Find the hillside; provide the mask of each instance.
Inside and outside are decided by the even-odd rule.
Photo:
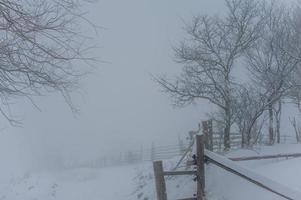
[[[22,177],[11,179],[10,183],[2,183],[0,189],[0,200],[68,200],[86,200],[122,200],[131,199],[129,196],[132,190],[132,186],[131,182],[134,175],[135,170],[133,166],[127,166],[123,167],[110,168],[96,169],[73,169],[54,172],[43,172],[28,174]]]
[[[68,169],[57,171],[46,171],[33,173],[29,173],[21,177],[13,178],[8,182],[2,182],[0,186],[1,200],[82,200],[86,199],[93,200],[156,200],[156,193],[154,185],[152,164],[148,162],[145,163],[108,168],[90,168]],[[209,163],[206,168],[206,187],[208,200],[250,200],[257,199],[274,200],[283,199],[260,188]],[[301,173],[300,169],[301,163],[301,158],[293,159],[275,159],[260,161],[250,161],[236,162],[241,166],[269,178],[274,181],[292,189],[301,192]],[[182,176],[178,177],[166,177],[167,190],[169,199],[175,199],[192,197],[196,189],[196,183],[192,180],[193,176]],[[238,150],[229,152],[227,156],[241,156],[252,155],[275,154],[281,152],[301,152],[301,145],[275,145],[277,146],[259,148],[251,150]],[[164,161],[164,168],[167,170],[172,169],[177,162],[179,158],[176,158]],[[186,168],[183,164],[179,167]]]

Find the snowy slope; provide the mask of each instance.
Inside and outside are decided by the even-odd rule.
[[[124,200],[131,199],[130,194],[133,188],[132,185],[132,181],[135,174],[135,170],[133,166],[127,166],[125,167],[121,167],[101,169],[80,169],[66,170],[58,172],[46,172],[30,174],[20,178],[13,179],[8,183],[0,188],[0,200],[69,200]]]
[[[0,200],[156,200],[152,162],[140,164],[108,168],[90,169],[86,168],[65,170],[48,172],[47,171],[28,174],[18,178],[12,178],[9,182],[0,180]],[[216,166],[210,164],[206,166],[206,189],[208,200],[252,200],[256,199],[273,200],[281,200],[284,199],[240,178]],[[294,159],[277,159],[261,161],[253,161],[235,162],[243,168],[247,168],[256,174],[260,174],[293,190],[301,192],[301,158]],[[176,199],[192,197],[196,190],[196,183],[192,180],[193,176],[181,176],[177,177],[166,177],[167,192],[170,200]],[[282,145],[273,147],[266,147],[254,150],[238,150],[230,153],[226,156],[235,156],[258,155],[293,152],[296,153],[301,152],[301,145]],[[169,159],[164,161],[164,169],[169,170],[173,168],[177,162],[179,158]],[[184,164],[180,170],[186,169]]]
[[[207,187],[208,195],[210,200],[238,200],[242,199],[246,200],[261,199],[269,200],[284,199],[252,184],[211,164],[207,168]],[[283,185],[283,189],[287,188],[301,193],[301,184],[299,180],[301,179],[301,158],[296,158],[288,159],[283,158],[279,159],[272,159],[256,161],[251,161],[235,162],[239,165],[252,171],[256,174],[262,175],[275,182],[279,186],[278,184]],[[225,156],[229,157],[249,156],[260,155],[266,155],[286,153],[301,153],[301,147],[300,143],[295,145],[279,145],[263,147],[258,147],[257,149],[247,150],[238,150],[230,152]],[[290,195],[294,196],[295,194]]]
[[[256,168],[257,172],[266,176],[267,176],[275,181],[286,185],[293,189],[301,191],[301,180],[300,182],[301,176],[301,158],[294,158],[296,159],[283,160],[276,163],[263,165]]]
[[[134,191],[132,195],[132,200],[156,200],[156,193],[154,179],[152,163],[146,163],[137,168],[137,174],[134,185],[136,186]],[[183,198],[192,197],[196,190],[196,184],[193,180],[193,176],[187,175],[189,176],[180,176],[166,177],[165,179],[166,183],[166,187],[168,195],[168,199],[179,199]],[[168,171],[173,169],[177,163],[180,157],[175,157],[174,159],[164,160],[163,164],[165,169],[163,170]],[[183,167],[179,169],[185,169],[184,165],[182,165]]]
[[[252,200],[256,199],[273,200],[283,200],[284,198],[272,193],[253,184],[216,166],[212,164],[206,165],[206,184],[207,200]],[[236,167],[239,169],[247,168],[246,172],[254,177],[258,175],[263,175],[259,179],[263,179],[266,183],[283,192],[289,193],[291,197],[298,196],[301,192],[301,182],[299,181],[301,178],[301,158],[297,158],[295,159],[274,159],[254,161],[235,162],[242,167]],[[191,177],[179,177],[172,179],[166,179],[168,198],[171,199],[177,199],[186,197],[192,197],[192,194],[195,193],[196,183],[191,180]],[[229,153],[225,156],[231,157],[275,154],[286,153],[301,153],[301,145],[277,145],[272,147],[260,147],[250,150],[237,150]],[[155,199],[154,184],[152,176],[148,176],[147,181],[144,180],[144,185],[140,191],[140,194],[143,193],[142,197],[135,199]],[[171,160],[165,162],[165,169],[168,170],[169,165],[173,165]],[[152,169],[142,171],[148,171],[150,174]]]

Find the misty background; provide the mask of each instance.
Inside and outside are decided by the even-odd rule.
[[[151,75],[165,74],[172,75],[180,72],[180,65],[175,64],[172,47],[185,37],[184,29],[185,23],[190,23],[192,17],[198,14],[211,13],[218,14],[223,12],[224,0],[212,0],[208,1],[200,0],[130,0],[126,1],[118,0],[100,0],[96,3],[88,5],[88,11],[87,18],[95,24],[101,26],[94,44],[100,47],[93,51],[93,55],[103,62],[97,63],[91,74],[83,78],[81,82],[81,88],[73,94],[74,103],[81,111],[77,114],[73,114],[60,95],[49,95],[35,99],[39,109],[33,107],[31,103],[23,99],[16,99],[11,108],[22,121],[22,127],[12,127],[3,117],[1,126],[0,155],[5,162],[1,166],[7,173],[15,173],[19,170],[26,170],[46,167],[50,169],[56,159],[75,159],[82,160],[91,159],[105,155],[117,155],[121,152],[138,149],[142,146],[149,149],[153,141],[156,145],[177,144],[178,135],[184,138],[189,130],[197,129],[197,125],[205,116],[210,107],[199,104],[182,108],[173,108],[170,100],[165,94],[160,92],[160,87],[152,80]]]

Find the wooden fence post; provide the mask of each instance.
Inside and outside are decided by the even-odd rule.
[[[204,164],[205,166],[204,157],[204,148],[205,136],[203,135],[196,135],[197,156],[197,200],[204,200],[205,188],[205,169]]]
[[[167,200],[166,186],[164,176],[163,165],[162,161],[155,161],[154,163],[153,161],[153,166],[154,170],[155,180],[157,195],[157,200]]]

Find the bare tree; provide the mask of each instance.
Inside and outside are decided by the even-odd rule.
[[[275,142],[274,120],[275,116],[277,124],[276,126],[278,142],[280,142],[280,126],[281,100],[289,95],[293,89],[300,89],[300,86],[294,83],[293,78],[295,72],[300,62],[300,60],[288,52],[291,52],[298,45],[300,45],[300,38],[297,39],[296,34],[292,26],[292,18],[290,14],[291,10],[279,3],[271,2],[273,3],[267,4],[263,7],[265,20],[264,33],[261,38],[255,42],[253,48],[248,50],[247,56],[248,68],[252,75],[253,82],[260,90],[261,96],[265,96],[265,104],[267,108],[269,116],[269,135],[270,145]],[[279,105],[277,109],[276,116],[274,111],[277,101]]]
[[[296,139],[297,143],[301,142],[300,141],[301,133],[301,127],[297,125],[296,118],[294,117],[293,119],[289,118],[291,124],[294,128]]]
[[[260,35],[261,31],[262,21],[258,14],[258,2],[254,0],[226,0],[227,14],[222,17],[213,17],[203,16],[195,17],[191,25],[186,28],[189,38],[181,43],[179,47],[175,49],[176,57],[178,62],[184,65],[182,73],[180,77],[176,78],[175,82],[169,80],[164,77],[156,78],[156,81],[163,87],[165,91],[173,97],[176,105],[181,106],[192,103],[199,99],[205,99],[217,106],[223,112],[224,132],[224,145],[226,149],[230,148],[230,129],[233,122],[233,93],[237,84],[233,75],[233,71],[235,63],[240,56],[249,48],[250,48]]]
[[[288,39],[290,39],[288,43],[287,42],[288,48],[285,49],[286,53],[293,57],[294,59],[301,60],[301,43],[300,45],[301,37],[301,1],[298,1],[298,4],[295,5],[293,10],[291,12],[291,17],[290,21],[291,27],[291,31],[293,31],[294,35],[295,36]],[[298,65],[294,71],[293,76],[292,74],[291,80],[296,87],[293,88],[290,93],[289,96],[293,103],[295,103],[301,112],[300,101],[301,103],[301,88],[300,90],[301,82],[301,66],[300,61]]]
[[[235,112],[235,123],[238,127],[238,129],[242,136],[241,147],[249,147],[256,143],[258,138],[261,133],[262,128],[265,120],[261,119],[262,115],[266,109],[265,101],[265,97],[260,95],[257,89],[251,86],[245,86],[237,91],[235,107],[234,106]]]
[[[32,100],[32,96],[41,95],[47,92],[60,92],[68,103],[70,103],[69,92],[73,90],[77,85],[78,79],[85,70],[80,69],[74,66],[76,60],[87,61],[90,59],[84,54],[88,49],[87,42],[88,38],[82,35],[79,27],[82,22],[86,22],[90,23],[84,16],[82,9],[82,1],[78,0],[28,0],[24,1],[18,0],[0,0],[0,96],[1,102],[0,111],[11,123],[18,123],[7,113],[7,108],[10,104],[11,99],[17,97],[25,97]],[[82,64],[77,62],[77,66]]]

